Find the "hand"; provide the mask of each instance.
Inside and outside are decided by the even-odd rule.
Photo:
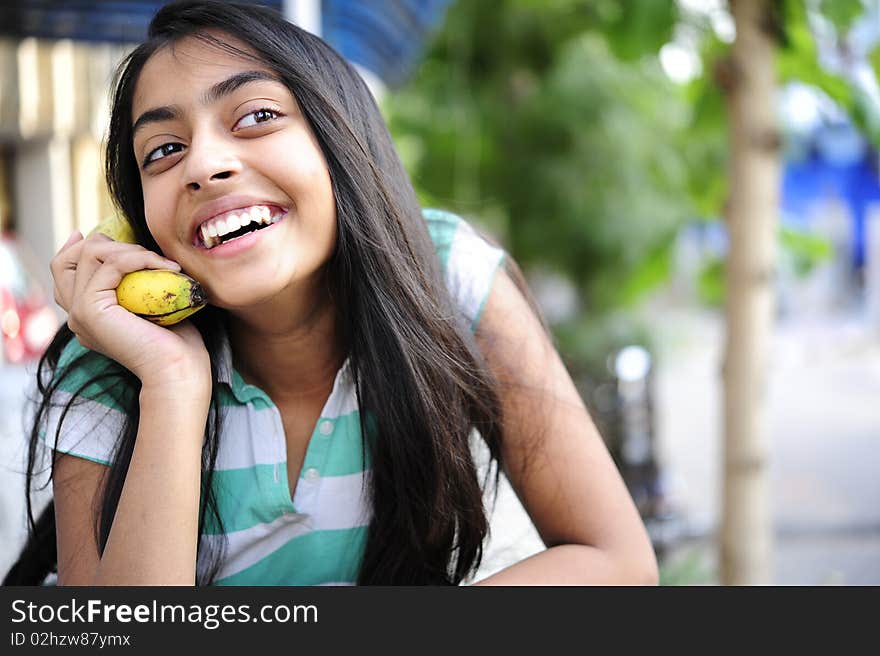
[[[53,259],[50,266],[54,280],[54,299],[68,313],[68,325],[83,346],[107,356],[129,369],[145,384],[161,386],[171,383],[204,384],[210,389],[210,361],[200,334],[187,320],[169,328],[156,325],[118,306],[115,289],[125,274],[142,269],[164,269],[181,270],[179,265],[139,245],[116,242],[99,233],[85,238],[75,231]]]

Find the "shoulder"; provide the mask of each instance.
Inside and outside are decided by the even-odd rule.
[[[110,358],[82,346],[75,336],[65,345],[60,355],[53,374],[57,389],[62,395],[73,397],[81,397],[119,411],[126,411],[135,393],[134,387],[126,383],[127,379],[124,368]]]
[[[478,231],[469,221],[454,213],[434,208],[425,208],[422,212],[439,261],[446,285],[461,310],[470,323],[473,330],[477,328],[499,267],[503,264],[506,256],[504,250]]]
[[[68,454],[103,465],[110,464],[118,438],[126,424],[126,417],[136,410],[137,391],[125,368],[103,355],[85,348],[73,337],[63,348],[52,371],[46,373],[42,381],[44,386],[34,398],[43,400],[29,409],[37,434],[44,445],[58,453]],[[70,465],[79,471],[79,465]]]

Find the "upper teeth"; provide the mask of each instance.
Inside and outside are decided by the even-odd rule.
[[[209,249],[220,243],[222,237],[252,223],[258,223],[269,225],[278,221],[284,213],[280,208],[270,208],[266,206],[257,205],[252,207],[238,209],[215,216],[201,225],[199,230],[202,241]]]

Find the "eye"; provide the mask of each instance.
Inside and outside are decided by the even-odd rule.
[[[280,116],[279,112],[266,108],[262,108],[247,114],[240,119],[233,128],[233,131],[254,126],[260,123],[264,123],[276,119]]]
[[[144,160],[143,165],[145,167],[151,163],[166,157],[180,151],[184,148],[183,144],[174,142],[165,143],[149,152]]]

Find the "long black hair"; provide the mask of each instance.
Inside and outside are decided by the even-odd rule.
[[[114,202],[131,223],[141,244],[160,252],[146,225],[137,161],[132,150],[132,97],[141,70],[152,54],[189,36],[267,66],[284,82],[298,102],[326,158],[335,197],[338,239],[328,269],[339,329],[351,363],[365,444],[371,455],[370,497],[373,512],[358,584],[458,584],[476,572],[489,525],[482,497],[494,471],[496,490],[500,470],[501,414],[497,383],[485,363],[469,327],[447,292],[421,209],[372,94],[354,68],[321,39],[289,23],[272,9],[224,2],[190,1],[168,4],[157,13],[150,26],[148,39],[124,59],[117,74],[106,152],[106,178]],[[118,394],[126,415],[95,511],[95,540],[103,553],[132,454],[138,423],[137,393]],[[210,484],[221,434],[216,365],[223,311],[209,307],[192,317],[211,355],[215,386],[205,437],[199,529],[201,535],[206,519],[219,520]],[[58,367],[59,355],[74,335],[64,325],[40,360],[37,379],[40,399],[31,431],[27,481],[29,494],[37,469],[40,431],[62,379],[95,353],[88,352],[61,372]],[[31,540],[6,582],[36,583],[56,556],[45,536],[54,534],[51,504],[36,523],[28,494]],[[105,359],[103,373],[85,382],[64,406],[64,414],[89,384],[100,384],[105,390],[138,390],[140,381],[122,367]],[[199,541],[199,585],[215,579],[221,556]],[[490,466],[481,482],[471,452],[470,437],[477,432],[489,446]],[[229,37],[248,45],[250,51],[234,46]]]

